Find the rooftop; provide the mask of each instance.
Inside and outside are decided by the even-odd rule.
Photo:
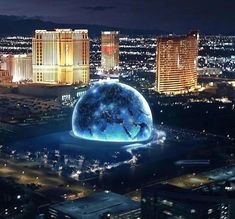
[[[73,30],[69,28],[67,29],[61,29],[57,28],[54,30],[35,30],[35,33],[44,33],[53,32],[51,33],[57,32],[61,32],[59,33],[64,32],[86,32],[87,34],[88,30],[86,29],[77,29]]]
[[[213,182],[214,181],[205,176],[189,174],[187,175],[186,175],[171,179],[167,181],[167,185],[168,184],[185,189],[191,189],[199,187],[203,185],[208,184]]]
[[[102,34],[119,34],[119,31],[102,31]]]
[[[57,204],[51,206],[51,209],[53,209],[57,211],[62,212],[67,215],[74,218],[79,218],[94,219],[99,218],[99,215],[102,215],[108,212],[111,213],[123,212],[133,210],[140,208],[140,207],[139,203],[135,202],[128,198],[124,196],[115,193],[109,192],[105,191],[107,192],[99,192],[84,198],[78,199],[74,201],[68,201]]]

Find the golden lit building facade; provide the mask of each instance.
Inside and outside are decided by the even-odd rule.
[[[184,36],[175,36],[159,37],[157,40],[156,63],[157,68],[156,71],[156,81],[155,85],[156,87],[156,91],[161,93],[172,94],[184,93],[195,90],[197,83],[197,66],[198,46],[199,36],[198,32],[193,32]]]
[[[119,32],[117,31],[105,31],[101,33],[101,67],[104,72],[115,73],[119,72],[118,71],[119,65]]]
[[[4,70],[0,69],[0,83],[3,84],[7,84],[12,82],[12,77],[8,71],[6,70]]]
[[[36,30],[32,42],[32,55],[33,77],[33,82],[38,83],[48,83],[71,84],[76,84],[80,83],[84,84],[88,84],[90,79],[89,52],[89,45],[88,30],[55,29],[54,31]]]
[[[17,55],[2,55],[1,58],[2,63],[1,64],[1,68],[8,71],[9,73],[12,77],[13,82],[27,81],[31,81],[32,79],[33,74],[32,73],[32,55],[30,54],[19,54]]]

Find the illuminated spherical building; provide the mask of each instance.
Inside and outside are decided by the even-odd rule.
[[[102,83],[98,83],[91,87],[78,101],[74,109],[72,120],[72,126],[73,132],[76,137],[92,140],[116,142],[129,142],[146,141],[151,137],[153,122],[150,107],[142,95],[135,89],[125,84],[112,82],[106,82]]]

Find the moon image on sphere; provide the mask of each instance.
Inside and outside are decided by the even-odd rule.
[[[91,140],[98,141],[121,142],[136,142],[149,140],[152,133],[153,123],[151,110],[145,98],[135,89],[125,84],[114,82],[101,82],[94,85],[89,89],[86,92],[77,102],[74,109],[72,119],[72,126],[73,132],[76,137]]]

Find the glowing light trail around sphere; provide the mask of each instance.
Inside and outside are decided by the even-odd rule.
[[[139,92],[130,86],[121,83],[109,82],[105,82],[101,83],[98,83],[91,87],[78,101],[74,109],[72,119],[72,127],[74,135],[77,137],[85,139],[99,141],[122,142],[131,142],[146,141],[151,137],[153,124],[151,111],[147,102]]]

